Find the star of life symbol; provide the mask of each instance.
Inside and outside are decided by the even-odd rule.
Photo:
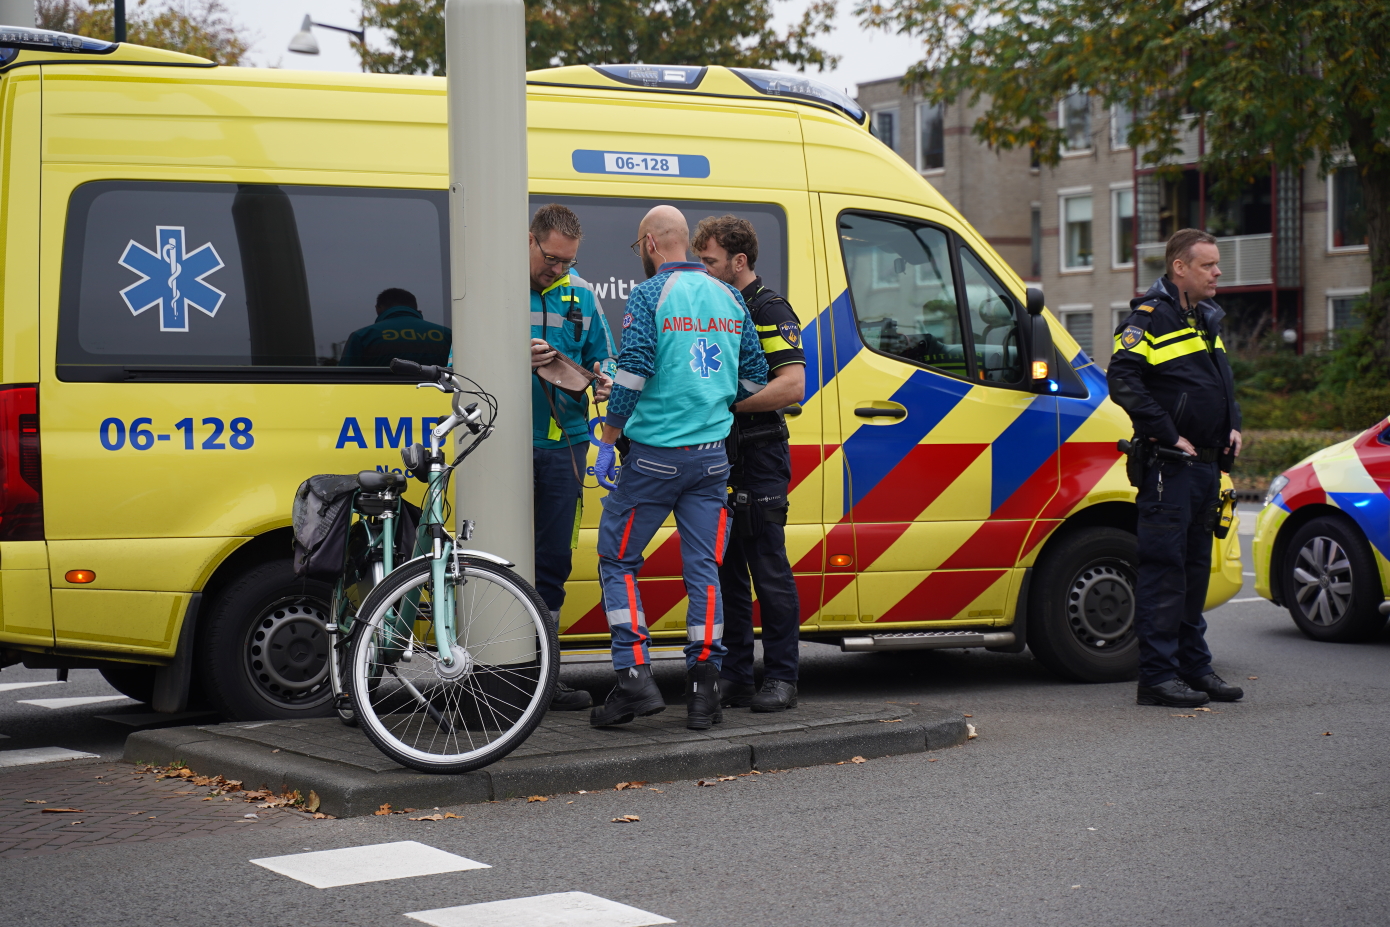
[[[210,242],[189,253],[185,250],[185,227],[156,226],[155,251],[131,239],[118,263],[142,278],[119,292],[132,314],[137,316],[149,308],[159,307],[160,331],[189,332],[189,308],[195,308],[213,318],[226,294],[204,282],[204,278],[225,266]]]
[[[692,371],[697,372],[701,378],[709,378],[712,372],[717,372],[722,366],[722,362],[718,359],[721,349],[717,342],[712,342],[702,337],[695,340],[690,350],[693,359],[690,364]]]

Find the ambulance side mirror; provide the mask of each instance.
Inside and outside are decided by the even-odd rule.
[[[1057,391],[1056,373],[1052,368],[1056,358],[1049,326],[1043,313],[1044,297],[1041,288],[1029,287],[1026,292],[1026,317],[1020,321],[1025,332],[1028,363],[1025,372],[1025,379],[1031,392],[1047,394]]]

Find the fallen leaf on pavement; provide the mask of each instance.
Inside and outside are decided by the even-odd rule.
[[[528,796],[527,801],[528,803],[537,802],[547,802],[549,797],[537,795]]]
[[[611,823],[627,823],[640,821],[640,816],[629,814],[611,819]]]
[[[436,812],[435,814],[409,818],[412,821],[440,821],[444,819],[444,815]]]
[[[391,815],[393,812],[390,803],[384,803],[379,806],[377,811],[373,812],[373,816],[380,816]]]
[[[930,758],[929,757],[928,762],[936,762],[937,760],[937,758]]]
[[[856,764],[862,764],[866,762],[865,758],[861,756],[853,756],[849,762]]]
[[[720,782],[729,781],[736,781],[737,776],[718,776],[716,780]]]
[[[663,793],[665,791],[659,789],[653,788],[651,788],[648,790],[659,793]]]
[[[48,800],[42,800],[26,799],[24,803],[46,804]]]
[[[47,807],[39,809],[41,813],[83,813],[82,809],[57,807]]]
[[[1171,716],[1185,718],[1196,718],[1196,714],[1175,714]]]
[[[978,736],[974,724],[966,723],[967,733],[967,740],[974,739]]]
[[[620,791],[626,789],[640,788],[648,783],[645,779],[641,781],[623,782],[618,783],[615,788]]]
[[[704,779],[699,779],[696,784],[697,787],[714,787],[717,783],[713,781],[708,781]]]
[[[332,816],[326,814],[321,812],[316,812],[312,815],[315,820],[332,819]]]
[[[1328,731],[1324,732],[1322,736],[1332,736],[1332,732]],[[41,809],[46,811],[51,810],[55,810],[53,809]]]
[[[310,790],[309,794],[309,798],[305,805],[305,809],[310,812],[317,812],[321,804],[321,800],[314,790]]]
[[[879,719],[879,723],[901,723],[902,719],[893,719],[889,720],[883,719]]]
[[[762,775],[761,771],[757,770],[751,770],[749,774],[750,775]]]
[[[963,717],[968,718],[973,718],[973,714],[964,714]]]
[[[1260,678],[1257,676],[1248,676],[1247,679],[1250,680],[1257,680]]]

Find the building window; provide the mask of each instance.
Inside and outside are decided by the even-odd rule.
[[[1092,195],[1078,195],[1061,197],[1063,224],[1062,271],[1092,268],[1094,258],[1092,240],[1093,214]]]
[[[1359,327],[1361,321],[1358,305],[1366,291],[1329,291],[1327,295],[1328,309],[1327,321],[1330,339],[1334,343],[1338,332],[1348,332]]]
[[[878,110],[873,113],[872,126],[872,133],[877,139],[894,151],[898,151],[898,109],[894,108]]]
[[[1066,306],[1059,307],[1059,313],[1064,326],[1083,350],[1089,355],[1093,351],[1094,331],[1094,314],[1090,305],[1072,307]]]
[[[1064,97],[1060,107],[1060,123],[1064,133],[1065,147],[1070,152],[1087,151],[1092,147],[1091,132],[1091,111],[1089,94],[1083,92],[1077,92]]]
[[[920,103],[917,108],[917,114],[919,134],[918,157],[918,167],[919,171],[944,169],[944,104]]]
[[[1031,278],[1040,280],[1042,273],[1042,238],[1041,207],[1036,205],[1031,208],[1030,234],[1031,238]]]
[[[1328,178],[1329,224],[1329,249],[1334,250],[1348,248],[1359,248],[1367,246],[1366,215],[1361,181],[1358,169],[1353,165],[1344,165],[1333,171]]]
[[[1129,134],[1134,122],[1134,112],[1130,107],[1120,104],[1114,104],[1111,108],[1110,126],[1111,132],[1111,148],[1117,150],[1127,149],[1131,147],[1128,138]]]
[[[1113,245],[1112,266],[1117,268],[1133,267],[1135,255],[1135,228],[1134,193],[1132,189],[1117,189],[1112,191],[1112,239]]]

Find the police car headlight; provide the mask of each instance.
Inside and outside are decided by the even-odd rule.
[[[1271,504],[1276,496],[1288,485],[1289,479],[1283,475],[1279,475],[1272,480],[1266,493],[1264,499],[1264,504],[1267,505]]]

